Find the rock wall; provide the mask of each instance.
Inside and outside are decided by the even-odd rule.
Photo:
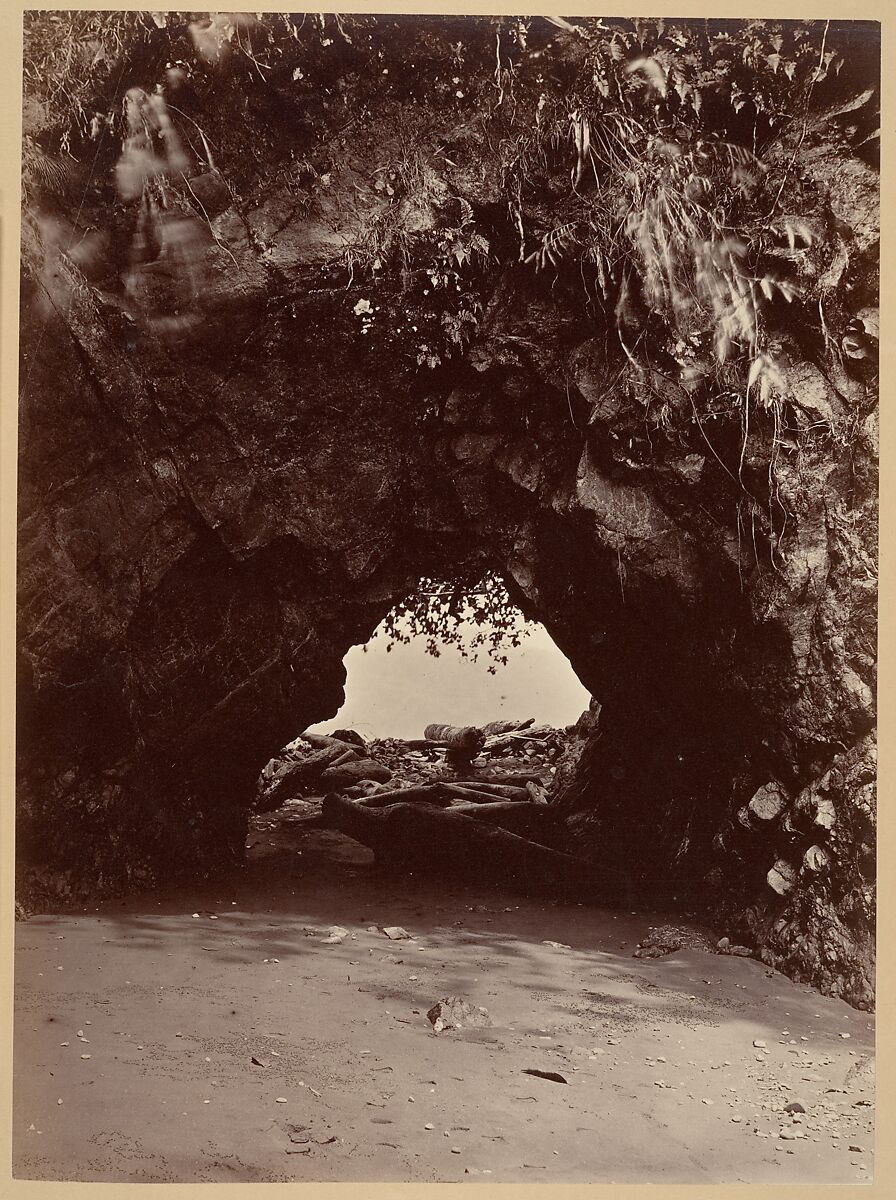
[[[522,610],[543,622],[597,702],[555,790],[576,846],[596,862],[625,862],[642,891],[706,904],[769,962],[864,1007],[873,995],[876,394],[869,355],[843,355],[846,336],[873,339],[876,268],[875,171],[822,124],[805,137],[802,216],[820,232],[799,265],[818,297],[825,339],[809,340],[799,320],[775,325],[776,403],[749,405],[735,389],[705,383],[709,360],[697,344],[675,379],[628,351],[570,274],[536,271],[513,246],[518,221],[537,224],[546,200],[532,194],[514,214],[505,205],[503,166],[478,109],[420,107],[413,89],[450,73],[447,31],[386,50],[404,63],[428,52],[426,73],[397,96],[350,61],[326,69],[356,95],[348,125],[335,110],[282,109],[284,90],[213,76],[189,120],[216,145],[216,165],[194,163],[167,209],[121,187],[131,160],[115,145],[80,209],[70,195],[32,194],[25,213],[20,422],[18,854],[20,896],[31,903],[202,871],[241,854],[255,777],[272,752],[310,723],[335,715],[343,697],[343,658],[422,577],[499,570]],[[464,79],[486,88],[492,34],[469,42]],[[767,154],[788,161],[794,146],[785,133]],[[406,248],[423,245],[429,257],[421,267]],[[463,271],[477,252],[484,262],[468,280]],[[171,162],[157,170],[176,192]],[[248,97],[241,126],[234,96]]]

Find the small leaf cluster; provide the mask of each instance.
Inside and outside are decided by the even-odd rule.
[[[493,572],[487,572],[480,579],[465,574],[449,581],[425,577],[420,579],[413,594],[393,608],[383,622],[382,631],[389,639],[388,650],[393,643],[408,644],[413,640],[423,639],[428,654],[438,658],[443,647],[452,647],[464,658],[476,663],[481,651],[490,659],[489,672],[494,673],[498,665],[507,665],[507,649],[519,647],[534,627],[513,603],[500,576]]]

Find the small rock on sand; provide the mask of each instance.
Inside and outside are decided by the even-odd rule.
[[[426,1014],[436,1033],[449,1029],[461,1029],[465,1027],[485,1027],[491,1025],[490,1015],[485,1007],[472,1005],[460,998],[452,996],[439,1000]]]

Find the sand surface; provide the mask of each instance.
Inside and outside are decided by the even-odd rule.
[[[868,1181],[873,1173],[873,1019],[747,959],[712,954],[694,944],[660,959],[639,960],[631,954],[652,925],[686,922],[682,914],[598,910],[421,878],[396,879],[375,866],[369,852],[339,835],[290,827],[301,806],[291,805],[257,824],[247,867],[190,893],[154,893],[93,908],[32,916],[16,929],[13,1167],[16,1178],[91,1181],[383,1181],[755,1183]],[[435,1033],[425,1013],[447,995],[488,1009],[488,1025]],[[526,1068],[559,1073],[565,1084],[523,1073]],[[384,926],[403,926],[412,939],[389,940]],[[343,941],[324,942],[333,925],[348,931]],[[795,1100],[807,1110],[796,1118],[781,1110]]]

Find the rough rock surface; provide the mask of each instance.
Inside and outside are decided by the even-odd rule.
[[[204,214],[165,223],[159,256],[125,271],[135,212],[100,179],[77,199],[33,197],[24,228],[20,429],[18,850],[20,895],[31,902],[202,870],[242,853],[253,788],[264,762],[308,724],[335,715],[343,698],[343,658],[422,577],[497,568],[523,611],[542,621],[598,703],[560,769],[554,796],[583,845],[678,894],[707,895],[768,961],[862,1006],[871,1003],[873,979],[876,393],[864,367],[783,334],[779,362],[788,363],[783,426],[761,412],[745,434],[738,407],[719,408],[707,430],[679,394],[660,421],[644,399],[658,382],[635,372],[585,309],[573,285],[534,273],[508,255],[479,285],[484,307],[466,351],[437,366],[401,353],[411,323],[439,328],[432,296],[346,269],[389,212],[399,236],[438,235],[466,203],[496,250],[516,235],[501,201],[500,167],[478,120],[449,105],[425,114],[428,179],[422,194],[384,198],[382,163],[406,164],[407,129],[422,127],[414,96],[374,95],[358,120],[279,111],[278,90],[258,87],[246,119],[268,149],[242,158],[224,94],[208,93],[204,116],[227,189],[196,170],[192,182],[212,205]],[[839,143],[812,160],[814,214],[849,252],[826,302],[828,327],[838,338],[858,311],[873,308],[876,255],[873,172]],[[748,830],[736,816],[770,780],[789,798],[780,815]],[[68,252],[90,221],[105,239],[92,261]],[[779,859],[791,864],[794,884],[782,894],[766,882]],[[294,184],[301,152],[313,161],[304,191]],[[286,128],[294,131],[286,160],[271,148]],[[480,49],[485,79],[492,70],[491,34]]]

